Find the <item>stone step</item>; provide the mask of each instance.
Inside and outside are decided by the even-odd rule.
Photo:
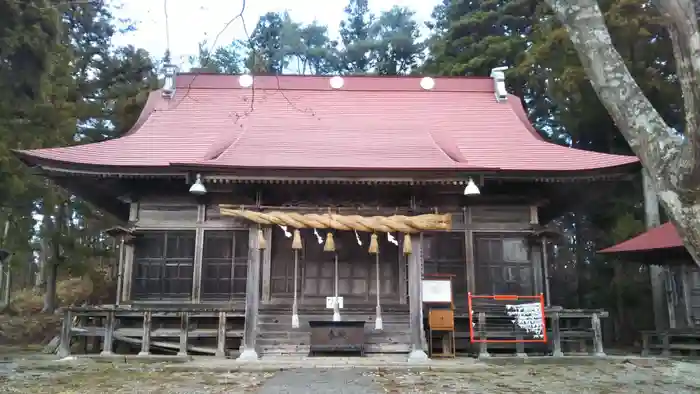
[[[282,340],[274,338],[260,338],[256,340],[256,344],[276,344],[282,346],[288,345],[291,346],[296,346],[301,344],[308,345],[310,341],[309,342],[309,338],[282,339]]]
[[[263,339],[289,340],[308,340],[310,336],[310,333],[298,332],[278,332],[262,331],[258,333],[258,340]]]
[[[276,337],[284,336],[285,337],[309,336],[312,330],[308,327],[303,327],[296,329],[291,329],[285,326],[287,325],[271,324],[258,324],[258,333]],[[381,336],[389,334],[393,334],[410,335],[410,327],[406,325],[384,325],[382,330],[375,330],[374,327],[365,327],[365,333],[368,337],[373,336]]]
[[[285,323],[291,325],[291,315],[259,315],[258,320],[259,323]],[[401,315],[382,315],[383,324],[400,323],[409,324],[409,314]],[[365,315],[343,314],[341,310],[341,319],[347,321],[354,321],[363,320],[368,323],[374,324],[375,315]],[[299,318],[301,324],[308,324],[308,321],[313,320],[321,320],[328,321],[332,319],[332,313],[330,310],[328,314],[310,315],[300,315]]]
[[[407,344],[401,343],[395,344],[365,344],[365,353],[406,353],[410,352],[410,344],[406,343]]]
[[[301,355],[308,354],[310,347],[307,345],[280,345],[276,346],[264,345],[259,345],[258,347],[263,355]]]

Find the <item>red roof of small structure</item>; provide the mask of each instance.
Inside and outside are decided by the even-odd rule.
[[[637,157],[605,154],[569,148],[544,141],[531,126],[519,99],[511,95],[505,103],[495,100],[492,78],[436,78],[433,90],[423,90],[417,77],[380,77],[360,76],[344,77],[344,86],[338,90],[330,87],[330,77],[308,76],[256,76],[252,89],[239,86],[239,76],[206,74],[181,74],[176,79],[176,94],[168,100],[158,91],[152,93],[140,118],[129,135],[109,141],[67,147],[19,151],[15,152],[26,162],[42,162],[120,167],[214,166],[224,168],[392,169],[405,169],[568,172],[616,167],[637,162]]]
[[[600,251],[599,253],[637,252],[664,249],[683,247],[683,242],[676,229],[672,223],[669,222],[652,229],[635,237]]]

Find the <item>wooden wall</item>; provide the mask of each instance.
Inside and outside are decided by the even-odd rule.
[[[383,214],[438,211],[453,214],[452,236],[459,234],[464,244],[464,266],[467,289],[476,289],[477,274],[476,267],[475,243],[482,239],[523,239],[532,232],[532,225],[538,223],[537,208],[533,203],[521,203],[486,205],[486,201],[478,200],[479,205],[465,206],[466,198],[453,190],[450,194],[431,193],[431,189],[423,189],[412,198],[410,189],[403,190],[399,187],[371,188],[370,192],[358,192],[364,186],[350,185],[341,188],[334,185],[269,185],[262,192],[253,185],[242,185],[237,189],[210,193],[203,198],[198,199],[190,195],[160,195],[154,192],[131,204],[130,221],[137,231],[160,230],[196,230],[196,256],[194,266],[193,302],[199,302],[199,282],[201,275],[203,233],[208,230],[246,229],[250,224],[238,219],[220,216],[218,208],[219,203],[238,204],[250,208],[260,206],[307,211],[327,210],[330,205],[342,213],[373,214]],[[544,292],[541,258],[541,249],[538,245],[529,245],[528,256],[530,263],[528,274],[533,276],[533,292]],[[264,251],[262,261],[262,303],[271,302],[271,252],[269,248]],[[129,300],[134,254],[133,247],[127,246],[125,253],[123,300]],[[275,236],[282,236],[279,232],[268,229],[265,236],[269,240]],[[401,302],[405,302],[405,283],[400,286]],[[405,267],[400,265],[397,275],[405,275]],[[405,260],[401,259],[400,264],[405,264]]]

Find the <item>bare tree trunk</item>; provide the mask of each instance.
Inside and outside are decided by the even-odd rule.
[[[10,305],[11,301],[12,272],[11,267],[11,255],[9,255],[4,262],[0,262],[0,305],[6,307]],[[2,246],[6,248],[11,218],[8,216],[5,220],[3,233],[2,234]]]
[[[63,258],[61,240],[63,235],[66,230],[66,221],[67,219],[66,204],[63,200],[58,207],[55,226],[52,226],[54,231],[50,232],[51,246],[51,256],[47,258],[46,279],[46,291],[44,295],[44,306],[42,312],[48,313],[52,313],[56,310],[57,304],[56,295],[56,291],[58,276],[58,267]]]
[[[693,0],[654,0],[655,5],[665,17],[671,35],[685,107],[685,138],[667,124],[653,107],[631,75],[618,51],[614,48],[600,8],[595,0],[546,0],[567,30],[594,89],[642,164],[650,173],[654,189],[666,211],[684,239],[685,244],[696,263],[700,266],[700,131],[698,127],[698,115],[700,111],[700,34]]]
[[[46,290],[44,294],[44,306],[41,312],[48,313],[53,313],[56,309],[56,291],[57,279],[58,265],[52,257],[48,263],[46,270],[47,275],[46,278]]]

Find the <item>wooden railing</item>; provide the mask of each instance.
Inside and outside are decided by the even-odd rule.
[[[671,329],[655,331],[642,331],[642,350],[641,355],[645,357],[650,355],[654,351],[660,350],[660,355],[664,357],[681,354],[682,355],[696,356],[700,355],[700,328],[679,328],[677,329]]]
[[[477,354],[481,357],[489,357],[488,347],[494,347],[502,348],[510,345],[515,348],[516,355],[525,355],[527,346],[531,347],[546,346],[553,357],[560,357],[564,355],[562,342],[579,342],[581,348],[585,348],[585,342],[590,340],[592,347],[591,351],[584,351],[599,356],[605,356],[603,347],[601,319],[608,317],[608,311],[593,309],[566,309],[559,307],[547,307],[545,311],[546,325],[546,343],[526,343],[520,335],[514,331],[507,333],[489,331],[488,325],[489,319],[503,319],[503,314],[490,314],[486,312],[475,312],[475,330],[479,338],[500,337],[507,335],[513,335],[509,340],[505,340],[500,343],[489,343],[489,341],[480,341],[472,344],[478,347]],[[470,340],[470,333],[462,328],[457,334],[458,338]],[[456,320],[464,322],[468,325],[469,318],[468,314],[461,314],[456,316]],[[575,321],[579,322],[586,321],[590,322],[586,326],[571,327],[569,323]]]
[[[206,353],[225,358],[227,354],[226,338],[243,338],[243,328],[233,330],[227,328],[227,322],[232,318],[242,319],[244,315],[241,311],[228,308],[194,306],[166,307],[137,307],[104,305],[106,306],[72,307],[63,309],[63,321],[58,352],[62,358],[71,355],[71,343],[75,337],[84,339],[86,349],[88,338],[101,339],[101,355],[109,356],[113,354],[115,339],[134,345],[140,345],[140,356],[150,356],[152,347],[177,352],[177,356],[186,356],[189,352]],[[190,323],[193,318],[202,318],[217,319],[217,329],[198,328],[192,329]],[[153,328],[153,318],[178,318],[179,328]],[[212,349],[190,344],[190,338],[216,338],[216,348]],[[118,319],[141,319],[141,327],[117,327]],[[179,343],[153,341],[152,338],[179,338]],[[92,324],[88,325],[89,320]]]

